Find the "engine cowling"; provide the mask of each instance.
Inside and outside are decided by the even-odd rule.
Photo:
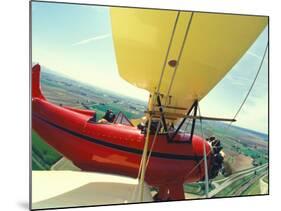
[[[207,138],[207,140],[210,144],[212,149],[211,160],[211,168],[209,171],[209,178],[212,179],[216,177],[219,173],[219,172],[223,170],[224,152],[222,151],[223,147],[221,146],[221,142],[220,140],[215,138],[216,137],[209,137],[211,138]]]

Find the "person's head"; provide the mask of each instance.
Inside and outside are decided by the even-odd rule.
[[[107,110],[103,118],[107,120],[109,122],[113,122],[115,118],[115,115],[112,110],[108,109],[110,110]]]

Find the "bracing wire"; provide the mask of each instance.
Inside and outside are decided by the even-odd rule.
[[[144,146],[142,157],[142,163],[140,179],[140,200],[143,201],[144,184],[144,183],[146,168],[145,169],[147,155],[148,143],[149,141],[150,131],[152,119],[152,118],[150,115],[148,122],[149,120],[148,125],[148,129],[146,135]]]
[[[157,89],[157,94],[158,94],[160,89],[164,73],[168,58],[168,57],[170,50],[171,46],[174,36],[175,32],[179,17],[180,11],[178,11],[174,25],[171,37],[169,43],[165,58],[163,64],[161,72],[160,78]]]
[[[155,134],[153,139],[152,144],[150,148],[149,153],[147,157],[146,167],[147,167],[152,153],[156,139],[157,136],[159,132],[160,128],[160,124],[158,124],[157,127]],[[140,169],[142,168],[139,168],[138,174],[137,178],[139,178],[141,170],[140,172]],[[141,165],[142,163],[142,159],[140,164]]]
[[[146,167],[146,169],[150,160],[151,155],[155,144],[156,139],[158,135],[160,128],[160,120],[158,124],[157,123],[157,128],[153,139],[151,147],[149,153],[147,160]]]
[[[189,22],[188,22],[184,37],[184,38],[179,54],[178,58],[178,62],[176,63],[179,63],[180,62],[184,47],[187,39],[188,33],[189,33],[194,13],[192,11],[191,16]],[[174,73],[173,72],[172,78],[169,85],[168,91],[166,97],[165,104],[163,105],[167,105],[168,99],[168,97],[171,91],[172,86],[174,82],[174,81],[177,71],[179,64],[177,64],[175,68]]]
[[[177,24],[178,22],[180,11],[178,11],[175,21],[173,29],[169,43],[166,54],[163,64],[161,72],[160,78],[157,89],[157,94],[159,94],[160,86],[161,86],[162,80],[164,73],[165,68],[167,63],[169,53],[171,48],[172,42],[174,38],[175,33]],[[140,176],[141,168],[142,168],[142,164],[144,156],[142,156],[139,168],[138,176],[137,178],[141,177]],[[157,128],[160,127],[160,121],[157,126]],[[154,100],[155,98],[151,100],[155,101]]]
[[[156,93],[159,94],[159,92],[161,85],[164,73],[164,72],[167,62],[168,57],[172,43],[176,29],[176,28],[178,21],[180,13],[180,11],[178,11],[175,21],[174,25],[170,39],[166,54],[163,64],[161,72],[160,79],[158,84],[157,91]],[[156,138],[154,138],[153,141],[148,157],[148,159],[146,165],[147,166],[148,164],[152,149],[154,145],[155,141]],[[154,137],[155,137],[158,135],[160,128],[160,120],[157,125],[157,129]],[[139,177],[140,172],[140,168],[139,170],[138,177]],[[141,162],[142,164],[142,159]]]
[[[166,65],[171,46],[174,36],[176,28],[177,25],[180,12],[178,11],[174,25],[171,37],[169,43],[168,47],[162,68],[159,83],[157,89],[157,94],[159,94],[160,87],[162,82],[162,77],[163,79],[164,72]],[[157,138],[154,138],[150,151],[150,152],[147,158],[148,158],[146,162],[143,160],[145,160],[145,156],[147,156],[148,155],[144,155],[144,151],[143,154],[139,167],[137,178],[140,180],[142,180],[142,176],[141,174],[142,168],[147,168],[148,163],[150,158],[152,149],[154,145],[155,139]],[[160,128],[160,121],[159,121],[157,126],[157,130],[155,134],[156,137],[158,133]],[[141,191],[141,200],[142,198],[142,192],[144,191]],[[143,180],[144,180],[145,176],[144,174],[143,176]],[[144,182],[142,181],[141,181],[142,184]],[[155,100],[153,99],[152,99],[153,101]],[[143,187],[140,188],[143,189]],[[145,162],[144,164],[142,163]],[[144,173],[145,174],[145,170]],[[154,110],[154,107],[153,108]],[[150,120],[151,122],[151,119]]]
[[[211,152],[211,150],[209,150],[207,154],[206,149],[205,142],[203,142],[203,151],[204,155],[202,159],[200,159],[196,165],[190,170],[185,178],[188,179],[189,177],[193,172],[196,169],[204,162],[204,166],[205,182],[205,190],[206,198],[208,198],[209,188],[209,180],[208,173],[207,158]],[[202,120],[203,119],[199,118],[200,119],[201,133],[202,138],[204,139],[204,135],[203,128]],[[198,107],[199,117],[201,117],[201,113],[200,108],[198,103]]]
[[[207,161],[206,148],[205,141],[204,141],[203,142],[203,151],[204,155],[203,157],[204,161],[204,165],[205,181],[205,192],[206,198],[208,198],[209,188],[209,184],[208,167]],[[203,119],[199,118],[200,120],[200,123],[201,135],[203,139],[204,140],[203,123],[202,124],[202,120]],[[201,117],[201,113],[199,103],[198,105],[199,117],[200,117]]]
[[[186,180],[187,180],[193,171],[197,168],[198,168],[199,164],[200,166],[201,164],[204,160],[204,158],[200,159],[196,165],[191,169],[186,177],[185,176]],[[210,150],[206,155],[208,156],[211,152]]]
[[[233,119],[237,119],[236,118],[242,109],[242,108],[246,102],[253,88],[258,77],[263,65],[265,57],[267,52],[268,46],[268,41],[266,47],[267,48],[265,48],[263,56],[261,61],[257,72],[249,89],[245,97],[237,111],[234,116]],[[232,127],[232,122],[230,122],[227,129],[229,129],[231,125]]]
[[[246,101],[251,92],[251,90],[252,90],[257,79],[262,67],[266,54],[266,53],[268,49],[268,43],[267,43],[262,59],[257,72],[249,89],[246,96],[242,102],[239,108],[235,114],[233,119],[235,119],[237,117]],[[193,167],[191,171],[189,171],[189,174],[185,177],[188,178],[195,169],[198,168],[199,164],[200,166],[201,164],[204,160],[204,158],[200,160],[197,165]],[[228,127],[227,129],[229,129],[232,124],[232,122],[231,122]],[[201,115],[199,106],[198,105],[199,115]],[[207,156],[209,155],[211,151],[210,151],[205,155]],[[202,132],[202,129],[201,130]]]

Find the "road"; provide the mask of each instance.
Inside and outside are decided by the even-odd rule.
[[[250,188],[250,186],[254,185],[260,178],[264,178],[262,177],[267,174],[267,172],[263,172],[262,175],[256,176],[254,177],[248,182],[244,185],[243,185],[236,191],[234,195],[237,196],[239,196],[245,191],[249,188]]]
[[[220,180],[214,181],[213,183],[215,187],[212,191],[208,193],[208,198],[212,198],[213,197],[218,193],[228,186],[232,184],[234,182],[244,177],[249,175],[254,174],[255,171],[259,171],[264,169],[268,167],[268,164],[265,164],[263,165],[249,169],[235,173],[228,177]],[[225,181],[221,184],[218,184],[218,182],[222,182],[220,181]],[[201,197],[204,198],[205,196]]]

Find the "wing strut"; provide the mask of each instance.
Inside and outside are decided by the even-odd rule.
[[[205,181],[205,192],[206,198],[208,198],[209,190],[209,176],[208,167],[206,151],[206,146],[204,142],[203,143],[203,155],[204,165]],[[202,121],[201,117],[200,119],[201,135],[204,140],[203,124]],[[200,107],[198,105],[199,115],[200,117],[201,115]]]
[[[196,116],[198,104],[198,100],[195,100],[195,101],[187,113],[187,115],[189,115],[194,108],[194,116]],[[180,124],[176,130],[173,134],[171,140],[172,141],[179,131],[183,125],[186,120],[188,116],[185,117],[185,119],[184,117]],[[195,125],[196,118],[193,118],[191,131],[190,140],[188,141],[192,141]]]
[[[180,114],[174,113],[164,112],[164,108],[168,107],[163,105],[162,104],[161,99],[159,94],[157,94],[157,105],[152,106],[154,107],[158,107],[160,111],[145,111],[145,113],[150,115],[152,119],[153,117],[160,118],[164,128],[164,132],[166,135],[168,142],[173,142],[174,139],[184,124],[187,118],[188,119],[192,119],[192,123],[189,141],[187,142],[191,142],[193,137],[195,126],[196,120],[200,118],[200,121],[204,120],[223,121],[228,121],[232,122],[236,121],[235,119],[225,118],[209,117],[201,116],[201,114],[197,117],[197,112],[199,104],[198,100],[195,100],[191,107],[188,109],[186,114]],[[181,122],[174,133],[168,130],[166,119],[173,119],[180,118],[178,117],[183,118]],[[182,110],[185,108],[181,108],[173,107],[173,109],[178,109]],[[193,110],[193,115],[190,115]]]
[[[163,110],[160,97],[161,96],[157,95],[157,101],[159,108],[161,120],[163,124],[164,130],[166,132],[167,140],[170,141],[170,135],[169,135],[167,126],[165,118],[163,111]]]
[[[141,203],[143,200],[144,183],[145,172],[146,170],[146,161],[148,149],[148,145],[150,132],[151,124],[151,115],[149,115],[147,132],[145,142],[144,148],[142,156],[141,169],[140,181],[141,193],[140,191],[141,197]]]
[[[166,134],[166,135],[168,142],[172,142],[174,138],[177,134],[183,125],[187,118],[192,118],[192,122],[191,135],[189,141],[192,141],[193,134],[194,132],[196,117],[198,104],[198,100],[196,100],[188,111],[184,118],[178,127],[175,132],[173,132],[170,136],[169,130],[168,130],[166,121],[165,114],[163,110],[163,107],[161,102],[160,95],[157,95],[157,101],[159,109],[160,118],[162,123],[163,123],[164,131]],[[154,116],[158,116],[158,112],[148,112]],[[194,112],[193,116],[191,116],[189,115],[194,108]],[[180,109],[182,109],[181,107]]]

